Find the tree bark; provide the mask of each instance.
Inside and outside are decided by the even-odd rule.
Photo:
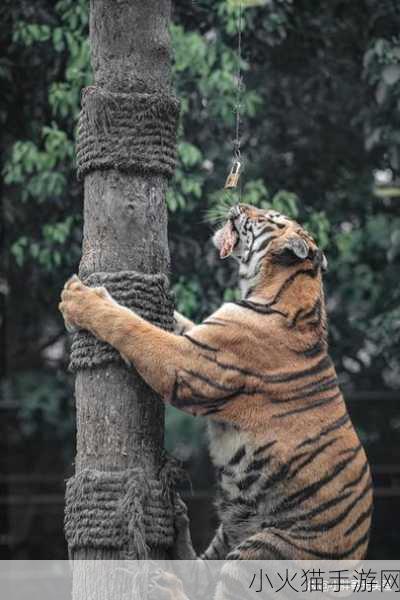
[[[166,177],[158,174],[140,175],[134,172],[123,172],[115,169],[93,171],[84,177],[84,238],[80,274],[86,276],[94,272],[107,272],[134,270],[145,273],[169,272],[169,255],[167,238]],[[104,367],[79,371],[76,378],[77,434],[76,474],[85,469],[120,470],[140,465],[149,477],[155,477],[160,466],[163,446],[163,427],[164,411],[162,403],[133,370],[117,364],[109,364]],[[169,34],[170,0],[90,0],[90,35],[91,57],[95,85],[109,92],[159,91],[168,88],[170,76],[170,55]],[[111,559],[120,558],[118,551],[104,548],[85,547],[74,553],[74,559]],[[155,549],[150,549],[149,558],[160,557]]]

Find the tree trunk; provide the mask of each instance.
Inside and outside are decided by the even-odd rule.
[[[112,156],[104,169],[95,165],[84,171],[84,236],[80,275],[84,279],[94,273],[112,273],[122,271],[135,271],[146,274],[169,273],[169,255],[167,239],[167,213],[165,201],[168,174],[156,164],[137,168],[123,152],[129,155],[130,150],[122,145],[118,150],[118,161]],[[79,370],[76,379],[77,435],[76,475],[91,470],[114,473],[132,468],[142,468],[149,479],[157,479],[163,456],[163,429],[164,409],[162,403],[132,369],[116,362],[98,366],[99,367]],[[90,33],[91,61],[94,74],[94,88],[100,99],[111,95],[144,93],[169,96],[170,60],[169,30],[170,0],[90,0]],[[118,559],[126,556],[126,549],[116,549],[90,541],[72,550],[74,559]],[[149,558],[163,557],[166,551],[159,547],[149,547]],[[105,135],[109,135],[114,126],[112,109],[106,117]]]

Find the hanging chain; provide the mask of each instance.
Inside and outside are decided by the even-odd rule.
[[[239,5],[237,26],[238,28],[237,62],[237,67],[236,82],[237,86],[236,95],[236,104],[235,108],[236,116],[236,134],[234,144],[234,154],[236,159],[240,160],[241,155],[240,148],[241,141],[240,140],[241,111],[242,105],[242,99],[243,85],[241,68],[242,56],[242,4],[240,1]]]
[[[241,69],[242,57],[242,2],[239,2],[237,25],[238,34],[237,55],[236,91],[235,114],[235,138],[233,142],[233,154],[234,156],[232,166],[227,178],[225,185],[225,189],[234,188],[238,186],[241,167],[242,166],[241,157],[241,141],[240,137],[241,119],[241,115],[243,88],[243,82]],[[241,199],[241,186],[239,186],[239,199]]]

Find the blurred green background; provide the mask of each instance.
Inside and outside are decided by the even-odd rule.
[[[370,558],[400,558],[400,518],[394,513],[400,497],[400,443],[400,183],[400,4],[394,0],[323,1],[269,0],[243,11],[242,67],[245,84],[242,102],[243,197],[247,202],[275,208],[298,219],[312,231],[330,260],[326,283],[332,353],[352,416],[373,465],[376,488],[376,507]],[[67,556],[62,531],[64,479],[72,472],[74,451],[73,377],[67,373],[68,341],[57,307],[60,288],[79,263],[82,225],[82,186],[76,180],[74,165],[74,131],[78,117],[81,88],[91,83],[88,38],[88,0],[4,0],[0,8],[2,49],[0,58],[2,151],[3,265],[0,287],[3,308],[3,365],[0,450],[0,555],[16,558],[57,558]],[[173,78],[182,105],[179,133],[179,166],[168,193],[171,276],[179,311],[198,321],[235,293],[235,266],[219,261],[210,241],[212,229],[206,215],[221,201],[223,185],[231,163],[235,115],[237,58],[237,8],[226,1],[188,0],[175,2],[171,32],[174,51]],[[166,446],[183,461],[192,478],[194,494],[187,493],[197,547],[207,543],[215,519],[212,508],[213,478],[207,454],[203,422],[172,410],[167,413]]]

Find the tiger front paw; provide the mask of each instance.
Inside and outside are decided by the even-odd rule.
[[[95,306],[96,302],[100,299],[112,300],[105,288],[91,288],[82,283],[77,275],[73,275],[66,283],[61,295],[61,301],[59,305],[59,309],[62,313],[67,331],[72,332],[82,329],[90,329],[90,316]]]
[[[152,578],[149,585],[149,592],[148,596],[149,600],[189,600],[184,590],[181,580],[173,573],[165,571],[160,569]]]

